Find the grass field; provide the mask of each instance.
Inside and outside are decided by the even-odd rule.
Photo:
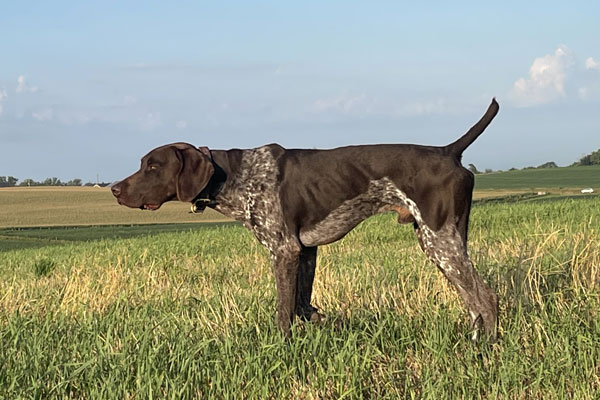
[[[209,208],[203,214],[193,214],[189,212],[189,203],[170,202],[163,205],[159,212],[153,212],[129,209],[118,205],[108,188],[76,187],[16,187],[14,188],[0,188],[0,228],[13,227],[36,227],[90,225],[172,224],[177,223],[220,222],[229,220]],[[534,185],[529,177],[520,186],[512,183],[513,171],[500,174],[476,175],[477,189],[474,193],[474,199],[499,198],[531,192],[534,188],[548,191],[555,195],[570,195],[579,193],[579,187],[570,185],[559,188],[560,180],[545,182],[550,185],[546,187]],[[594,183],[600,176],[600,169],[584,167],[575,171],[585,171],[584,177],[571,177],[574,183],[581,181],[589,182],[587,171],[597,174]],[[596,186],[591,186],[600,188],[600,181]],[[531,174],[527,171],[516,172]],[[534,170],[538,175],[541,170]]]
[[[506,190],[523,189],[538,189],[553,190],[561,188],[566,189],[581,189],[590,187],[598,191],[600,190],[600,166],[587,166],[583,167],[570,167],[539,169],[531,169],[510,171],[498,173],[482,174],[476,175],[475,190],[494,189],[502,189]]]
[[[36,248],[48,246],[68,244],[95,240],[128,238],[162,233],[180,233],[200,229],[204,229],[209,226],[233,225],[233,220],[223,222],[185,223],[168,224],[120,225],[68,226],[61,226],[14,228],[0,228],[0,251],[29,248]]]
[[[500,294],[500,342],[471,344],[468,317],[455,293],[419,250],[411,227],[396,225],[393,215],[383,215],[367,220],[340,242],[320,248],[313,303],[328,316],[320,325],[296,323],[290,342],[277,332],[275,321],[275,291],[268,254],[248,232],[237,224],[204,224],[26,229],[2,229],[0,243],[12,241],[0,254],[0,398],[329,398],[425,398],[596,399],[600,386],[600,199],[596,196],[546,201],[480,203],[473,208],[469,250],[481,275]],[[122,209],[137,217],[160,218],[161,214]],[[29,221],[23,214],[10,216],[18,221]],[[19,241],[35,241],[35,246],[19,245]]]
[[[78,187],[17,187],[15,188],[0,188],[0,227],[15,227],[30,226],[35,227],[61,225],[127,224],[211,222],[226,220],[220,214],[209,209],[203,214],[189,214],[190,204],[174,202],[167,203],[161,207],[160,212],[152,212],[129,209],[123,206],[119,206],[108,188]]]

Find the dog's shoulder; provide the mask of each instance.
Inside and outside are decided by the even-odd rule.
[[[275,159],[276,159],[284,155],[287,151],[287,149],[277,143],[272,143],[259,147],[262,148],[268,149]]]

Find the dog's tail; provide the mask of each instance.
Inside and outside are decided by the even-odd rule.
[[[498,112],[499,106],[494,97],[486,112],[483,116],[475,125],[471,127],[467,133],[454,142],[446,146],[446,151],[450,154],[460,157],[466,148],[473,143],[492,121]]]

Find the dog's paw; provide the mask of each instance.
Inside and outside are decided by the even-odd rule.
[[[325,316],[322,314],[316,311],[313,311],[310,316],[309,321],[312,323],[319,323],[325,320]]]

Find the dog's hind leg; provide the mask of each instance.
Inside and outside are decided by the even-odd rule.
[[[435,232],[425,225],[419,226],[415,223],[415,230],[422,248],[428,257],[436,264],[438,268],[457,290],[469,311],[474,331],[473,339],[476,340],[479,331],[483,330],[495,341],[497,332],[498,297],[485,283],[477,273],[468,254],[466,244],[463,237],[455,225],[451,224],[446,225]]]
[[[296,313],[302,320],[316,322],[321,319],[321,316],[318,312],[317,308],[311,305],[312,288],[315,274],[317,254],[317,246],[311,247],[305,247],[303,246],[300,253],[299,260],[296,299]]]

